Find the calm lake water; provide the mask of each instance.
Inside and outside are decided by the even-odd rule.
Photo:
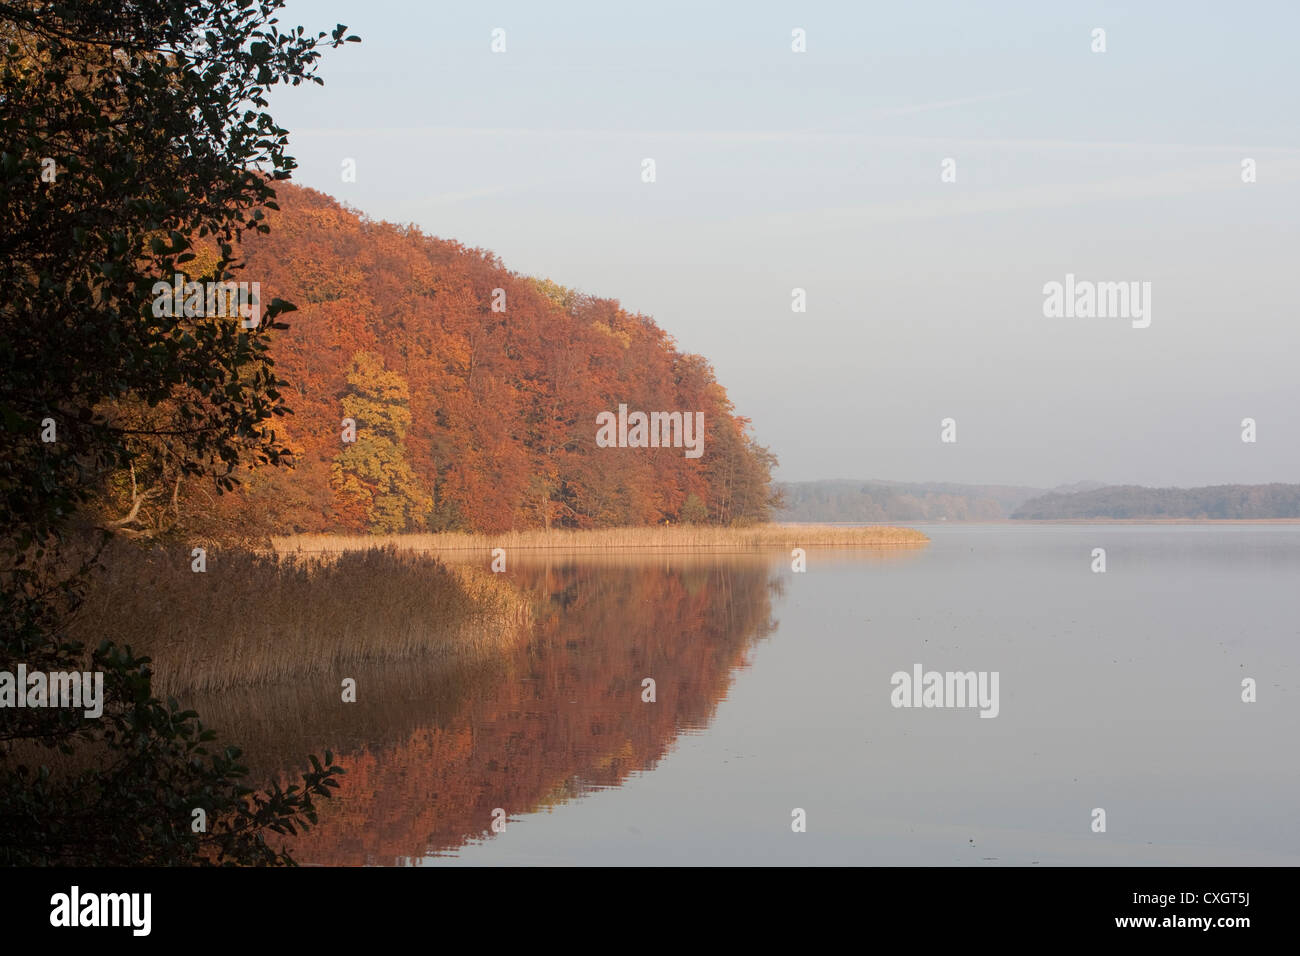
[[[806,573],[792,573],[789,555],[660,556],[619,561],[567,558],[512,568],[509,574],[540,596],[539,625],[530,643],[510,660],[453,677],[424,674],[417,665],[360,672],[356,705],[323,707],[324,694],[277,700],[241,728],[265,758],[284,768],[303,753],[332,747],[348,771],[343,790],[295,852],[304,864],[886,864],[891,865],[1300,864],[1300,685],[1300,525],[1182,526],[944,525],[921,525],[933,541],[924,550],[869,554],[809,550]],[[923,670],[999,672],[999,713],[989,720],[970,708],[895,708],[891,674]],[[1242,702],[1242,679],[1256,680],[1258,701]],[[1093,573],[1093,548],[1105,548],[1107,573]],[[806,811],[806,833],[791,832],[793,809]],[[656,702],[642,702],[642,679],[655,679]],[[1106,833],[1093,833],[1093,808],[1105,809]]]

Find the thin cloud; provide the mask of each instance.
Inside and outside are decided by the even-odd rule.
[[[499,185],[438,194],[421,198],[414,205],[418,206],[445,205],[475,200],[503,194],[511,191],[512,187],[505,185]]]
[[[928,103],[917,104],[875,111],[875,116],[882,117],[908,115],[998,100],[1021,95],[1031,92],[1027,89],[1010,91],[972,96]]]
[[[969,194],[949,193],[941,196],[884,202],[845,208],[841,207],[797,215],[759,218],[772,225],[785,224],[821,225],[838,222],[869,223],[888,223],[1083,205],[1098,202],[1139,200],[1199,193],[1242,189],[1238,166],[1215,164],[1140,176],[1121,177],[1093,183],[1051,183]],[[1300,160],[1289,160],[1271,165],[1268,174],[1270,184],[1300,182]]]
[[[484,138],[590,139],[608,142],[615,139],[688,141],[723,144],[765,142],[797,144],[821,142],[838,142],[872,144],[882,146],[944,146],[1016,150],[1119,150],[1238,153],[1244,156],[1259,153],[1300,155],[1300,146],[1275,146],[1256,144],[1208,144],[1099,140],[1095,141],[1003,138],[960,138],[936,136],[898,135],[835,131],[827,129],[783,130],[703,130],[547,129],[516,127],[466,127],[409,126],[366,128],[309,128],[295,131],[292,136],[307,139],[334,138],[426,137],[431,139]],[[921,105],[907,110],[922,111],[930,106]]]

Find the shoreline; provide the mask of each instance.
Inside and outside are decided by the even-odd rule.
[[[445,533],[384,535],[340,534],[273,536],[271,547],[278,556],[343,553],[389,547],[405,552],[491,555],[495,549],[537,552],[728,553],[805,548],[854,548],[885,549],[922,547],[929,543],[929,537],[916,529],[891,525],[841,526],[820,523],[805,525],[768,524],[741,528],[721,528],[713,526],[657,526],[580,530],[535,530],[497,534]]]

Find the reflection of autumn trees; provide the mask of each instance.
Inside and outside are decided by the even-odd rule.
[[[647,317],[626,312],[616,303],[510,273],[493,255],[422,235],[417,229],[364,220],[319,192],[278,184],[280,211],[267,212],[272,231],[245,240],[246,277],[260,281],[265,297],[280,296],[298,304],[287,329],[272,336],[273,353],[292,417],[278,421],[300,461],[296,473],[256,469],[245,493],[227,501],[191,503],[217,529],[256,521],[276,532],[364,529],[501,531],[533,527],[596,527],[681,521],[685,518],[722,522],[764,520],[769,511],[771,455],[755,443],[705,359],[677,351],[673,340]],[[622,403],[633,409],[705,412],[705,456],[688,460],[681,449],[597,449],[595,416]],[[374,448],[331,482],[331,467],[340,454],[340,423],[348,398],[377,407],[378,384],[410,415],[401,439],[419,490]],[[492,311],[496,289],[504,292],[505,311]]]
[[[338,757],[347,774],[335,800],[322,809],[320,825],[294,844],[296,858],[305,863],[384,864],[456,848],[470,839],[489,837],[492,810],[499,806],[516,816],[600,787],[616,786],[631,773],[653,767],[669,751],[678,733],[707,725],[754,642],[771,631],[770,570],[763,561],[679,564],[668,559],[659,567],[617,568],[561,563],[517,571],[540,595],[538,634],[496,681],[480,683],[447,713],[421,723],[396,743],[365,746]],[[641,681],[648,676],[657,680],[657,702],[643,703]],[[409,701],[411,714],[440,709],[433,699]]]

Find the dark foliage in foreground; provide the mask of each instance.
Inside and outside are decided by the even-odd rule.
[[[339,46],[349,38],[341,25],[331,35],[279,30],[275,16],[280,0],[135,0],[129,4],[12,0],[0,3],[0,526],[0,671],[103,671],[106,703],[99,719],[72,708],[0,709],[0,863],[21,864],[289,863],[289,856],[267,844],[268,832],[292,833],[315,821],[314,798],[328,796],[338,768],[316,762],[299,786],[259,793],[244,787],[236,750],[209,753],[198,717],[153,697],[146,661],[109,645],[92,652],[60,636],[96,556],[67,538],[77,511],[126,470],[134,506],[205,476],[228,488],[236,464],[250,458],[275,465],[284,450],[269,422],[284,410],[264,337],[287,302],[264,305],[260,327],[247,328],[235,317],[155,315],[154,286],[180,273],[193,280],[236,280],[235,248],[242,233],[264,229],[262,206],[273,205],[273,183],[290,175],[285,133],[265,111],[270,86],[313,81],[320,46]],[[216,260],[195,255],[196,239],[215,244]],[[206,832],[195,832],[195,809],[206,812]]]

